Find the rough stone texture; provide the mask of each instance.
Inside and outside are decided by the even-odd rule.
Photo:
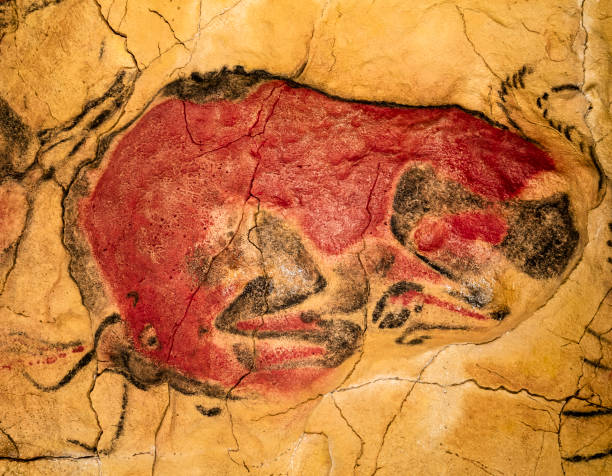
[[[610,113],[612,8],[609,2],[550,2],[260,1],[5,0],[0,2],[0,391],[0,466],[2,474],[481,474],[609,474],[612,469],[612,193],[606,177],[612,174],[612,145]],[[417,175],[389,178],[389,189],[377,182],[385,162],[366,157],[374,149],[391,161],[391,145],[415,154],[415,132],[388,126],[397,105],[426,106],[405,114],[448,113],[461,133],[471,130],[447,105],[456,105],[483,130],[505,135],[516,154],[496,151],[494,163],[507,170],[521,162],[519,149],[533,147],[528,163],[535,168],[510,194],[492,194],[489,181],[460,179],[457,170],[474,170],[471,154],[446,146],[459,165],[434,171],[422,166]],[[133,243],[153,264],[125,265],[115,277],[103,258],[104,240],[126,223],[172,217],[172,210],[183,207],[169,243],[129,230],[107,242],[114,246]],[[361,236],[344,255],[314,252],[325,203],[341,210],[342,198],[353,208],[335,241],[350,240],[346,231],[364,222]],[[308,224],[308,203],[280,213],[280,204],[302,196],[280,166],[296,146],[315,172],[301,180],[327,195]],[[210,316],[221,341],[233,362],[220,361],[223,352],[198,346],[204,314],[214,307],[197,289],[217,286],[238,311]],[[284,86],[292,81],[334,97],[328,108],[302,97],[279,124],[274,124],[276,94],[292,95],[311,90]],[[543,254],[549,245],[574,250],[563,265],[535,266],[519,259],[527,241]],[[392,202],[402,186],[408,201],[395,203],[396,233],[375,234],[376,204]],[[413,254],[402,279],[429,288],[392,290],[382,277],[398,264],[400,244]],[[450,296],[443,287],[457,281],[495,290],[486,303]],[[278,324],[274,319],[300,291],[314,295],[313,307]],[[352,170],[331,180],[320,164],[338,154],[358,158]],[[412,306],[407,325],[399,313],[374,319],[377,301],[387,290],[389,302]],[[362,144],[346,127],[365,128],[352,114],[369,101],[372,126]],[[216,200],[223,205],[209,221],[217,240],[205,240],[195,224]],[[426,198],[446,198],[430,218],[409,214]],[[300,338],[314,348],[292,348],[297,334],[271,335],[278,327],[317,331]],[[165,252],[178,268],[161,279],[153,265]],[[186,298],[198,313],[166,316],[163,311]],[[555,210],[569,210],[572,226],[548,209],[534,203],[557,196]],[[419,304],[423,309],[420,333],[395,341],[414,320]],[[83,218],[109,182],[102,206],[114,212]],[[140,316],[130,312],[147,302],[147,291],[160,300]],[[227,184],[208,171],[222,165],[232,178]],[[474,329],[425,329],[425,325],[464,327],[467,321]],[[150,135],[125,146],[140,127]],[[196,237],[181,243],[177,225]],[[565,223],[559,236],[552,234],[550,222]],[[184,289],[168,283],[174,276],[186,282]],[[430,122],[423,139],[435,142]],[[343,347],[333,347],[331,337],[341,335]],[[460,260],[455,244],[468,241]],[[177,108],[151,120],[161,107]],[[331,304],[342,311],[321,317]],[[451,266],[453,273],[440,273],[440,262]],[[326,234],[318,248],[333,247]],[[123,282],[143,287],[125,292]],[[123,172],[113,186],[113,169]],[[349,355],[331,351],[349,346]],[[429,262],[413,257],[421,250]]]

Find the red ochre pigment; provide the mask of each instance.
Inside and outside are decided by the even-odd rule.
[[[471,212],[465,212],[452,215],[445,216],[438,219],[426,218],[420,221],[414,233],[414,239],[419,251],[430,252],[439,250],[451,244],[454,249],[463,242],[478,240],[495,245],[501,243],[507,232],[507,225],[503,219],[491,213]]]
[[[101,269],[110,286],[140,352],[191,377],[232,386],[245,374],[245,367],[237,361],[231,346],[242,339],[216,330],[212,321],[243,290],[247,278],[226,286],[208,287],[197,283],[189,269],[189,258],[196,250],[212,257],[228,243],[227,230],[237,228],[246,200],[256,196],[261,208],[279,213],[302,229],[305,236],[325,257],[357,251],[363,237],[383,240],[389,248],[400,246],[391,234],[389,225],[395,185],[402,171],[414,164],[429,163],[441,178],[459,183],[491,202],[515,198],[527,181],[537,173],[555,168],[550,157],[527,141],[456,108],[397,108],[336,100],[306,88],[291,88],[279,80],[265,83],[240,102],[220,101],[200,105],[171,98],[148,111],[118,143],[92,195],[81,203],[80,220]],[[322,349],[293,341],[285,345],[260,341],[256,346],[256,371],[240,385],[269,386],[283,390],[306,384],[330,371],[318,368],[274,369],[272,364],[319,354]],[[457,239],[500,243],[507,229],[504,220],[486,213],[466,213],[433,222],[430,236],[417,244],[430,250],[442,247],[450,234]],[[391,279],[436,281],[438,275],[419,261],[400,254],[388,274]],[[138,339],[147,324],[154,326],[160,346],[145,350]],[[312,328],[291,317],[286,320],[288,328]],[[263,328],[275,328],[280,321],[269,320]],[[247,319],[239,327],[250,328]],[[137,300],[126,295],[136,292]],[[228,226],[218,226],[221,218]]]

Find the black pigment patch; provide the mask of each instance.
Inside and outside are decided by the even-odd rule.
[[[487,203],[484,199],[470,192],[456,182],[439,179],[431,166],[414,166],[405,172],[401,177],[396,188],[393,203],[393,213],[390,224],[393,236],[403,245],[407,243],[411,232],[421,218],[427,214],[440,215],[459,212],[465,210],[484,208]]]
[[[411,340],[406,342],[401,342],[405,345],[410,345],[410,346],[414,345],[418,345],[423,343],[425,341],[421,338],[415,338]]]
[[[252,88],[263,81],[274,77],[262,71],[247,73],[240,66],[232,70],[225,68],[219,71],[202,74],[197,72],[193,72],[190,77],[177,80],[165,86],[162,92],[166,96],[172,96],[184,100],[200,104],[216,100],[237,100],[245,97]]]
[[[408,234],[409,230],[405,229],[407,228],[402,225],[401,221],[395,213],[391,218],[390,223],[390,227],[392,234],[398,241],[402,246],[406,246],[406,238],[405,238]]]
[[[25,153],[29,145],[31,138],[31,132],[29,128],[14,111],[4,99],[0,98],[0,178],[14,173],[13,164],[16,158]]]
[[[375,272],[380,275],[385,276],[391,268],[395,261],[395,255],[390,253],[386,253],[375,266]]]
[[[124,364],[122,367],[139,382],[146,387],[159,384],[164,382],[164,369],[154,363],[145,357],[131,349],[127,349],[121,352],[121,360]]]
[[[87,125],[87,129],[92,130],[97,128],[107,120],[114,112],[115,111],[106,109],[101,112]]]
[[[577,246],[579,239],[579,234],[574,225],[569,206],[569,198],[567,194],[557,194],[541,200],[523,201],[514,202],[511,206],[513,212],[509,222],[508,234],[500,245],[505,256],[524,272],[537,279],[545,279],[557,276],[566,268]]]
[[[0,3],[0,42],[6,33],[11,33],[16,31],[18,27],[19,23],[18,8],[15,0],[6,0]]]
[[[529,201],[516,201],[508,205],[509,212],[509,231],[500,247],[508,258],[524,272],[538,279],[545,279],[559,275],[567,266],[578,244],[579,234],[574,225],[569,206],[568,194],[557,194],[546,199]],[[471,193],[458,183],[438,179],[432,168],[413,167],[404,173],[398,183],[393,203],[393,213],[390,226],[394,236],[403,246],[409,242],[410,233],[421,218],[428,213],[435,216],[485,208],[488,204],[484,199]],[[414,250],[415,255],[429,266],[447,278],[457,281],[459,277],[452,271],[432,261]],[[486,296],[474,293],[464,298],[468,303],[476,307],[482,307],[488,303]]]
[[[403,215],[421,216],[431,210],[440,209],[438,193],[436,193],[439,189],[439,184],[432,169],[428,168],[413,167],[402,175],[396,189],[393,204],[394,211]]]
[[[133,301],[133,306],[135,307],[139,301],[139,296],[138,292],[134,291],[131,291],[126,294],[126,298],[134,300]]]
[[[375,306],[372,316],[372,321],[375,323],[379,320],[384,310],[388,300],[389,295],[386,292],[378,301]]]
[[[489,316],[493,319],[498,321],[502,321],[503,320],[510,314],[510,310],[506,307],[504,307],[490,313]]]
[[[366,306],[369,294],[369,288],[367,278],[363,268],[355,256],[353,266],[340,265],[334,269],[338,284],[334,292],[334,301],[331,312],[335,314],[340,313],[349,314],[364,308]]]
[[[44,180],[52,180],[54,176],[55,172],[55,168],[52,166],[51,166],[44,172],[41,178]]]
[[[215,320],[215,327],[222,331],[242,335],[249,335],[252,331],[241,331],[235,325],[240,321],[260,316],[266,312],[267,308],[266,298],[270,286],[268,278],[262,277],[258,277],[246,284],[241,294],[232,301],[229,305]]]
[[[406,293],[411,291],[422,292],[423,288],[421,285],[413,282],[405,281],[400,281],[390,286],[387,292],[391,296],[399,296]]]
[[[212,417],[220,415],[222,411],[220,407],[218,407],[206,408],[201,405],[196,405],[196,409],[203,415],[207,417]]]
[[[146,324],[141,332],[139,336],[140,345],[145,349],[149,351],[156,350],[160,348],[160,344],[155,328],[150,324]]]
[[[244,368],[250,371],[255,370],[255,365],[254,352],[248,347],[244,344],[237,343],[232,346],[233,351],[237,361],[242,364]]]
[[[280,219],[268,213],[260,212],[258,216],[258,223],[255,229],[259,249],[262,255],[264,267],[271,284],[267,297],[268,312],[273,312],[287,308],[303,302],[306,298],[323,290],[327,284],[325,279],[319,271],[315,262],[305,248],[298,233],[292,230]]]
[[[321,334],[321,342],[326,349],[326,353],[319,363],[326,367],[335,367],[339,365],[352,355],[355,351],[358,345],[362,335],[362,330],[360,326],[352,322],[345,320],[331,320],[327,321],[320,321],[319,324],[323,331]]]
[[[467,303],[476,308],[482,308],[491,302],[491,296],[483,290],[470,285],[468,288],[470,292],[467,294],[455,291],[449,291],[448,294],[452,296],[460,299]]]
[[[376,323],[381,317],[390,297],[395,296],[400,296],[410,291],[423,292],[423,287],[419,284],[407,281],[401,281],[391,285],[378,301],[375,306],[372,316],[372,322]],[[403,314],[396,316],[391,313],[387,314],[383,320],[378,326],[382,328],[388,328],[399,327],[406,321],[409,316],[409,311],[408,314]],[[395,325],[400,320],[402,320],[401,324]]]
[[[378,327],[382,329],[387,328],[397,328],[402,326],[410,316],[410,311],[407,309],[403,309],[398,313],[387,313],[384,318]]]
[[[300,320],[305,323],[311,323],[320,320],[320,315],[317,313],[313,311],[305,311],[307,312],[302,312],[300,315]]]

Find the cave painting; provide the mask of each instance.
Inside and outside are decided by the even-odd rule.
[[[479,341],[498,334],[533,310],[538,292],[546,294],[576,259],[580,236],[568,194],[563,189],[538,186],[557,174],[554,159],[535,144],[458,107],[417,108],[343,100],[266,74],[224,73],[195,75],[164,87],[161,100],[154,103],[106,153],[100,165],[89,169],[89,190],[78,203],[78,223],[104,283],[120,312],[104,320],[95,336],[99,359],[143,389],[165,381],[178,391],[219,396],[293,391],[325,378],[337,383],[371,334],[411,352],[444,342]],[[94,357],[93,350],[79,365]]]

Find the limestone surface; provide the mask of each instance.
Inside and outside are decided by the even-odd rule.
[[[606,1],[549,1],[241,0],[0,0],[0,396],[0,469],[3,474],[213,475],[484,474],[612,474],[612,150],[611,92],[612,4]]]

